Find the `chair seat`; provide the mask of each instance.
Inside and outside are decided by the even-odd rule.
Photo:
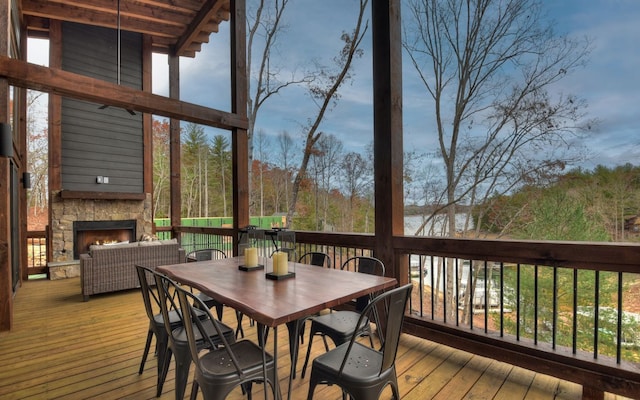
[[[316,326],[322,326],[321,332],[331,338],[337,346],[338,345],[344,343],[349,339],[355,330],[360,331],[366,330],[369,320],[368,318],[363,319],[361,325],[355,329],[359,319],[360,319],[360,314],[352,311],[338,311],[319,316],[313,317],[311,331],[317,333]]]
[[[247,340],[243,340],[229,345],[236,356],[241,370],[248,375],[263,368],[263,351],[259,346],[252,342]],[[237,370],[229,358],[229,354],[224,348],[220,348],[203,355],[200,359],[203,374],[208,375],[215,376],[219,378],[227,376],[237,377]],[[273,363],[273,357],[269,353],[265,353],[266,360],[268,364]]]
[[[381,352],[359,343],[354,343],[339,380],[356,382],[361,381],[370,381],[375,379],[379,376],[382,364],[383,355]],[[312,368],[322,374],[337,375],[350,343],[344,343],[333,350],[319,356],[314,359]]]
[[[184,343],[186,345],[188,342],[186,331],[183,325],[173,329],[172,334],[174,342]],[[217,330],[213,325],[212,321],[208,319],[204,321],[203,326],[207,335],[210,337],[217,337]],[[235,333],[232,328],[220,322],[220,326],[222,333],[228,341],[233,341],[235,337]],[[200,342],[204,340],[200,331],[196,329],[195,332],[196,341]],[[217,342],[219,343],[219,339]]]

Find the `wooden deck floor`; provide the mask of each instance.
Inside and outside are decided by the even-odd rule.
[[[148,326],[140,294],[137,290],[92,297],[89,302],[83,302],[78,278],[56,281],[27,281],[19,291],[15,301],[14,330],[0,333],[0,399],[155,399],[156,359],[150,355],[143,374],[139,375],[138,370]],[[427,399],[527,399],[581,399],[580,386],[403,334],[397,360],[398,378],[402,400]],[[288,344],[285,334],[287,329],[279,329],[279,374],[283,391],[286,396],[289,365]],[[308,380],[298,378],[293,382],[292,399],[306,399]],[[316,391],[315,399],[341,399],[338,388],[320,386]],[[175,399],[173,364],[160,399]],[[261,384],[254,388],[254,399],[263,399]],[[255,339],[255,329],[246,324],[245,330],[250,338]],[[239,389],[230,399],[242,399]],[[322,347],[319,342],[313,347],[321,352]],[[229,320],[232,312],[226,311],[225,320]],[[388,389],[382,399],[391,398]],[[304,351],[297,366],[302,367]],[[607,400],[620,398],[610,394]],[[190,382],[185,397],[190,394]],[[301,349],[306,351],[306,340]]]

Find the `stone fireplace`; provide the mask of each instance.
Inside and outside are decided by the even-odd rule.
[[[58,279],[79,276],[79,254],[86,251],[93,241],[98,240],[121,241],[125,240],[136,241],[143,235],[151,235],[153,231],[153,223],[151,209],[151,195],[147,194],[144,200],[79,199],[75,198],[63,198],[59,191],[52,194],[51,206],[50,239],[52,260],[48,263],[50,279]],[[96,228],[91,228],[88,236],[82,233],[78,236],[77,227],[80,226],[81,230],[87,231],[86,226],[91,227],[95,222],[99,222]],[[128,226],[122,228],[124,220]]]

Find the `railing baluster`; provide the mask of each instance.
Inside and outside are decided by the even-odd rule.
[[[538,310],[539,312],[539,268],[537,264],[534,267],[534,314],[533,320],[534,330],[534,342],[537,346],[538,342],[538,333],[539,315]]]
[[[617,330],[616,361],[619,365],[621,362],[621,348],[623,340],[622,333],[622,320],[624,315],[623,312],[623,299],[622,295],[623,291],[623,273],[619,271],[618,276],[618,280],[617,315]]]
[[[599,330],[599,318],[600,300],[599,296],[600,280],[600,275],[599,271],[595,271],[594,300],[594,359],[598,359],[598,352]]]
[[[553,274],[552,307],[552,338],[551,336],[552,344],[552,349],[556,349],[557,320],[558,306],[557,300],[558,286],[558,268],[554,266],[553,269]]]
[[[521,323],[520,319],[521,309],[520,305],[521,285],[521,266],[518,262],[517,267],[516,290],[516,340],[519,341],[520,339],[520,327]]]
[[[578,269],[573,268],[573,316],[572,339],[572,354],[577,354],[577,336],[578,330],[577,326],[578,304]]]
[[[487,262],[485,259],[484,264],[484,276],[485,276],[484,280],[485,288],[484,287],[485,293],[485,299],[484,322],[484,332],[487,333],[488,331],[488,320],[489,310],[491,306],[490,301],[491,303],[491,297],[489,291],[491,290],[491,286],[489,284],[489,277],[487,273]]]
[[[504,285],[504,263],[500,261],[500,337],[504,337]]]

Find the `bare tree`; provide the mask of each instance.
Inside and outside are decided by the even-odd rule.
[[[354,231],[355,221],[354,208],[356,197],[365,195],[365,189],[370,186],[370,179],[368,179],[371,169],[364,157],[358,153],[352,152],[348,152],[343,158],[340,164],[342,173],[341,176],[343,183],[343,189],[348,199],[349,231]]]
[[[447,235],[456,235],[456,206],[463,202],[479,204],[493,192],[508,190],[536,178],[547,176],[560,169],[575,156],[570,151],[568,136],[580,133],[585,103],[573,96],[562,95],[552,96],[550,92],[563,77],[585,64],[589,51],[589,40],[574,40],[553,32],[553,21],[545,17],[540,0],[410,0],[411,22],[406,27],[404,46],[432,102],[440,156],[444,166],[444,203],[440,206],[446,213]],[[447,279],[447,298],[453,299],[453,279]],[[451,274],[453,268],[451,264],[446,271]],[[448,309],[456,309],[454,303]]]
[[[161,120],[154,119],[152,123],[153,173],[153,195],[154,207],[153,205],[154,218],[163,217],[167,217],[170,213],[170,188],[169,143],[169,124],[168,120]]]
[[[272,52],[277,49],[279,36],[286,28],[283,24],[283,15],[290,0],[281,0],[269,1],[261,0],[256,3],[248,2],[255,5],[255,9],[249,9],[248,18],[247,69],[251,76],[247,86],[248,94],[247,105],[248,111],[249,169],[253,160],[253,141],[255,124],[259,111],[268,99],[277,94],[287,87],[310,82],[314,79],[313,75],[304,73],[298,76],[295,71],[285,80],[281,72],[283,68],[276,63],[277,57],[271,58]]]
[[[214,178],[220,186],[220,201],[222,204],[222,217],[228,217],[227,190],[228,192],[227,180],[231,178],[228,170],[230,170],[231,164],[230,144],[228,139],[222,135],[215,135],[212,140],[210,150],[213,164]],[[207,212],[204,216],[210,216]],[[218,198],[216,195],[216,202]],[[216,212],[220,212],[217,209]]]
[[[26,170],[31,173],[31,189],[28,193],[27,204],[28,208],[33,208],[34,213],[37,214],[48,208],[48,139],[47,120],[48,116],[46,110],[41,101],[44,93],[31,90],[27,90],[27,95],[27,150],[28,150]]]
[[[285,206],[285,210],[289,209],[290,201],[290,184],[291,168],[294,161],[293,156],[295,148],[293,139],[287,131],[283,131],[278,135],[277,142],[279,153],[278,162],[277,164],[283,172],[281,183],[283,187]],[[287,219],[288,224],[289,219]]]
[[[342,142],[333,135],[323,135],[316,144],[312,155],[313,167],[313,172],[315,176],[316,196],[316,230],[320,230],[321,224],[323,229],[328,220],[329,200],[329,194],[333,187],[333,178],[338,176],[338,172],[340,169],[340,160],[342,159],[343,147]]]
[[[259,181],[259,215],[264,216],[265,209],[264,204],[264,177],[265,169],[269,161],[268,157],[269,153],[268,148],[268,143],[265,134],[263,130],[259,130],[255,136],[257,149],[257,153],[259,162],[259,169],[258,173]]]
[[[336,71],[323,71],[318,78],[309,88],[309,93],[318,106],[318,112],[314,118],[310,120],[306,133],[301,162],[293,183],[292,194],[287,213],[287,221],[290,221],[295,212],[299,190],[302,182],[306,177],[309,161],[316,143],[324,133],[319,130],[320,125],[329,109],[335,104],[339,97],[338,90],[344,82],[351,78],[350,69],[354,58],[361,56],[363,52],[360,46],[362,40],[367,29],[367,24],[363,17],[369,0],[361,0],[356,25],[352,33],[343,32],[341,38],[344,43],[339,55],[334,59],[336,66]]]

